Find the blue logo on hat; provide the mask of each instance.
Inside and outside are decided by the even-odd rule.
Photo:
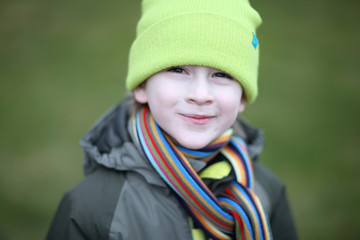
[[[253,33],[253,37],[252,44],[255,50],[257,48],[258,44],[258,40],[255,34],[256,33]]]

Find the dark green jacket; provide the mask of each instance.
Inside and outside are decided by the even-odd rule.
[[[183,240],[192,238],[188,215],[173,193],[149,164],[142,153],[132,139],[129,122],[128,104],[124,102],[117,105],[101,118],[98,122],[84,137],[80,142],[84,150],[84,168],[86,177],[76,186],[65,194],[61,202],[48,233],[47,239],[60,239],[64,240],[87,239],[115,240],[126,239],[135,240],[142,239],[167,240],[176,239]],[[255,178],[255,192],[262,202],[268,214],[274,240],[287,240],[296,239],[295,229],[287,201],[284,185],[268,170],[261,165],[257,160],[263,145],[263,139],[260,131],[251,127],[239,119],[236,126],[245,136],[253,162]],[[202,165],[193,160],[192,165],[195,170],[200,170]]]

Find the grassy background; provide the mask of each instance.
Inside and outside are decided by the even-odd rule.
[[[0,178],[0,239],[12,240],[23,239],[43,239],[63,193],[83,178],[82,167],[82,153],[78,143],[80,138],[101,114],[125,95],[123,79],[126,75],[128,50],[135,35],[135,26],[140,13],[140,1],[129,0],[117,1],[73,1],[5,0],[0,2],[0,155],[1,159]],[[360,194],[358,184],[360,180],[360,114],[359,110],[360,96],[359,68],[360,46],[359,16],[360,2],[353,0],[344,2],[331,0],[277,1],[253,1],[253,5],[261,14],[264,22],[258,33],[261,45],[260,94],[257,102],[248,106],[245,114],[249,121],[264,129],[267,141],[261,161],[276,173],[286,183],[300,239],[360,239],[360,230],[358,221]]]

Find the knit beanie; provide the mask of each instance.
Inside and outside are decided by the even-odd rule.
[[[162,70],[173,66],[190,65],[206,66],[219,69],[231,75],[241,83],[248,103],[253,102],[257,95],[257,82],[259,55],[259,48],[255,29],[262,23],[259,15],[250,5],[249,0],[142,0],[142,15],[137,25],[136,38],[130,49],[128,71],[126,82],[127,89],[131,91],[152,75]]]

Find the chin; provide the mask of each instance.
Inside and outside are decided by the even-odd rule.
[[[192,143],[188,141],[184,142],[182,141],[178,141],[180,144],[182,146],[189,149],[198,150],[203,148],[209,144],[210,142],[203,143],[195,142],[197,143]]]

